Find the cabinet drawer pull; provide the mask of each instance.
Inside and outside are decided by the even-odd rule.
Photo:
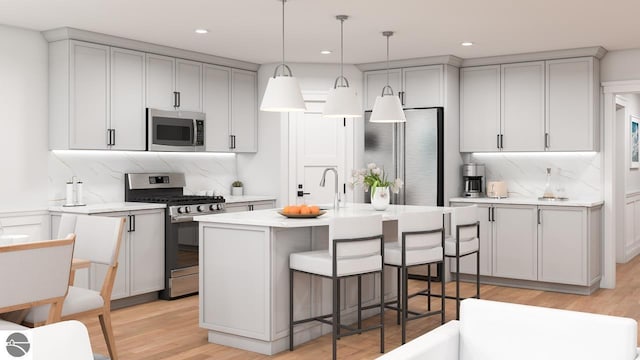
[[[541,209],[538,209],[537,212],[537,222],[540,226],[541,222]]]
[[[495,135],[497,136],[496,145],[497,148],[500,149],[500,134]]]

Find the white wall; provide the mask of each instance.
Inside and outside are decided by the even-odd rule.
[[[601,70],[600,77],[602,82],[609,81],[640,80],[640,49],[631,49],[627,50],[613,51],[607,53],[601,61]]]
[[[245,191],[250,194],[276,195],[278,199],[278,207],[287,202],[286,173],[288,161],[288,114],[264,112],[260,111],[258,118],[258,154],[238,154],[238,175],[245,185]],[[295,77],[299,80],[301,91],[328,91],[339,73],[339,67],[334,64],[294,64],[289,64]],[[268,80],[273,74],[276,64],[266,64],[260,66],[258,73],[258,101],[261,102]],[[348,78],[351,87],[355,88],[359,95],[362,94],[362,72],[352,65],[344,65],[344,75]],[[363,137],[363,127],[356,127],[355,138]]]
[[[47,158],[48,136],[47,116],[48,98],[48,49],[46,41],[39,32],[0,25],[0,109],[0,155],[2,153],[0,191],[0,211],[31,210],[46,208],[47,188]]]

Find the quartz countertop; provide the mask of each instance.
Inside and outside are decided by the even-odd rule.
[[[450,202],[481,203],[501,204],[524,205],[549,206],[585,207],[593,207],[602,205],[605,201],[594,199],[579,199],[557,200],[540,200],[536,198],[503,198],[501,199],[484,197],[480,198],[474,198],[458,197],[449,199]]]
[[[247,195],[237,196],[229,195],[224,195],[225,201],[225,202],[229,204],[238,203],[248,202],[263,201],[276,200],[276,196],[256,195]]]
[[[166,208],[166,204],[158,203],[128,202],[116,202],[110,203],[89,204],[85,206],[75,206],[71,207],[59,206],[54,206],[47,208],[51,212],[56,212],[80,214],[89,214],[102,213],[126,211],[146,210],[153,209],[162,209]]]
[[[404,205],[391,205],[384,211],[377,211],[369,204],[348,203],[345,207],[340,207],[337,212],[332,209],[326,211],[326,213],[316,218],[306,218],[300,219],[288,218],[278,213],[281,209],[269,209],[246,212],[226,213],[197,216],[193,217],[195,221],[203,222],[227,224],[247,225],[289,228],[317,226],[324,226],[329,225],[330,219],[337,216],[342,217],[347,217],[377,214],[381,214],[384,221],[393,220],[397,220],[399,214],[407,212],[426,211],[438,211],[444,213],[450,213],[454,209],[450,207],[418,206]]]

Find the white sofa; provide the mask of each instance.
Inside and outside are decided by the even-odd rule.
[[[630,360],[639,359],[637,345],[637,322],[633,319],[515,304],[473,299],[466,299],[461,304],[461,315],[459,321],[453,320],[378,358],[380,360],[400,359],[405,360],[419,359],[440,360],[548,360]]]

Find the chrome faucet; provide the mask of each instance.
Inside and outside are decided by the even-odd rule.
[[[325,168],[319,185],[322,187],[325,187],[326,177],[327,172],[329,171],[333,171],[335,176],[335,192],[333,208],[336,212],[339,208],[339,198],[338,177],[338,173],[336,169],[334,168]]]

